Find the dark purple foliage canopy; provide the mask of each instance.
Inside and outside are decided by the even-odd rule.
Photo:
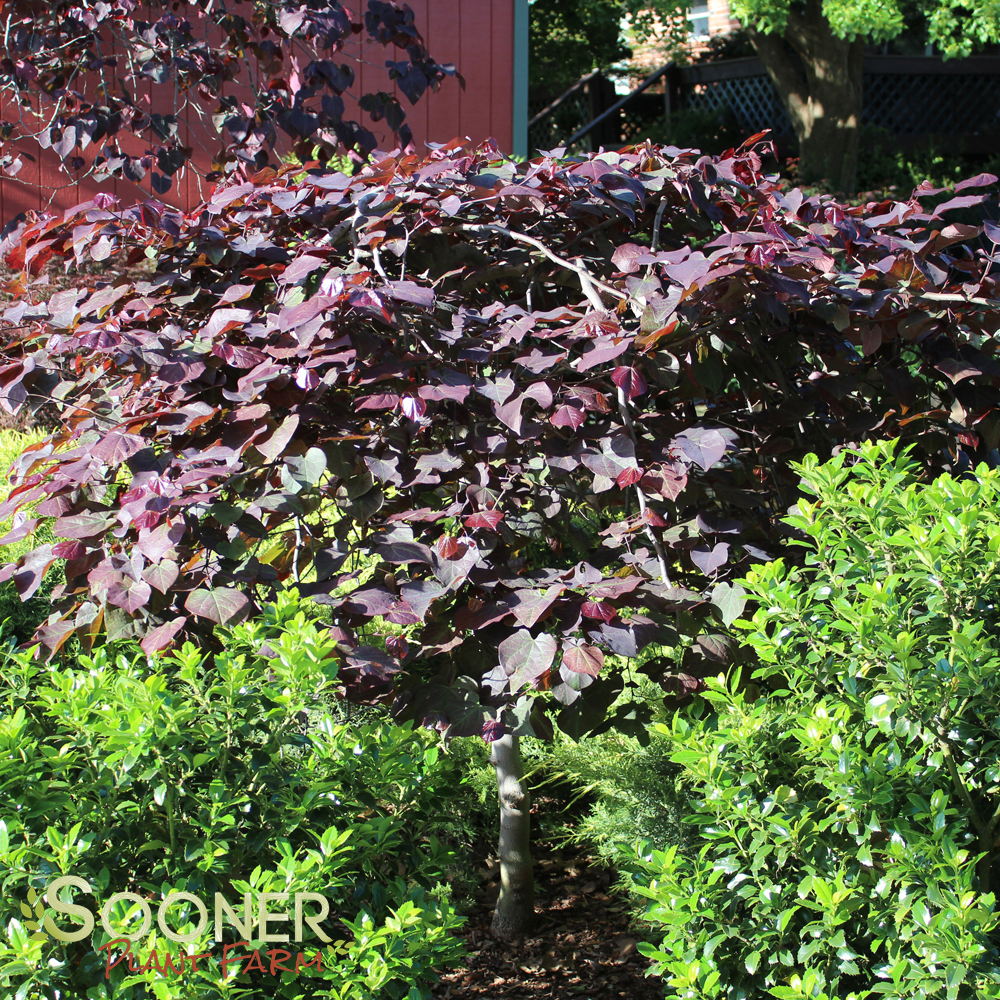
[[[109,608],[126,615],[148,651],[247,614],[271,588],[288,584],[332,609],[345,686],[457,734],[550,733],[549,711],[575,737],[610,724],[643,728],[635,705],[606,717],[624,685],[619,658],[635,658],[672,696],[686,696],[734,656],[722,633],[743,609],[742,591],[726,582],[753,561],[779,554],[787,538],[779,519],[797,497],[789,461],[881,434],[914,442],[928,470],[959,469],[1000,445],[1000,368],[992,355],[998,315],[991,230],[944,222],[923,190],[908,201],[851,209],[762,178],[758,156],[745,148],[716,158],[648,145],[568,161],[548,155],[515,165],[489,145],[472,152],[452,144],[427,156],[377,156],[358,176],[313,172],[297,183],[290,172],[221,189],[188,217],[151,202],[119,213],[89,202],[59,218],[29,220],[1,248],[26,292],[6,313],[0,402],[12,411],[30,400],[60,400],[65,429],[15,463],[16,488],[0,514],[27,517],[6,541],[51,518],[56,538],[2,571],[27,597],[54,563],[65,569],[39,640],[53,653],[73,634],[94,636]],[[49,261],[140,260],[156,249],[157,273],[59,293],[34,306],[32,281]],[[689,648],[682,665],[647,653],[656,643]],[[405,630],[385,640],[386,622]],[[965,188],[995,183],[988,174]]]

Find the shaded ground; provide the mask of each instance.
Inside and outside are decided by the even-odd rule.
[[[480,870],[481,887],[476,893],[478,904],[462,933],[471,951],[467,966],[446,974],[433,994],[440,1000],[608,1000],[626,997],[636,1000],[663,1000],[663,987],[658,977],[645,978],[648,961],[636,952],[636,938],[629,922],[635,906],[608,888],[615,878],[599,858],[583,849],[555,848],[543,841],[533,845],[536,876],[536,907],[540,915],[535,931],[519,946],[510,946],[494,941],[489,934],[492,907],[499,890],[499,869],[495,864]]]

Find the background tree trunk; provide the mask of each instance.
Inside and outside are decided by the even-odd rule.
[[[785,35],[763,34],[752,28],[748,29],[752,43],[773,82],[793,124],[800,145],[800,173],[805,181],[825,180],[841,193],[854,194],[857,181],[858,132],[862,107],[864,37],[850,41],[836,37],[822,11],[822,0],[805,0],[802,10],[790,10]]]
[[[530,797],[524,774],[518,736],[509,734],[492,743],[491,762],[496,770],[499,795],[501,824],[499,843],[499,855],[501,875],[501,889],[492,921],[492,931],[497,938],[508,941],[523,936],[532,924],[534,916],[534,887],[532,862],[530,852]]]

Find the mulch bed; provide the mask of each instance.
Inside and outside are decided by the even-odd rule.
[[[476,893],[478,903],[462,934],[471,952],[466,966],[445,974],[433,995],[440,1000],[608,1000],[626,997],[636,1000],[662,1000],[664,992],[660,978],[644,976],[650,962],[636,951],[637,938],[630,919],[636,908],[622,896],[609,889],[615,876],[596,855],[541,843],[532,846],[535,859],[537,925],[520,944],[510,945],[493,940],[489,932],[493,904],[499,891],[499,869],[495,864],[479,871],[483,886]]]

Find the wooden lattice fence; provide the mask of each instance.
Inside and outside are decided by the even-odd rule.
[[[659,72],[657,83],[616,101],[606,88],[599,91],[593,82],[600,74],[591,74],[530,121],[529,148],[551,148],[582,132],[581,145],[589,148],[634,142],[665,133],[668,115],[683,108],[703,110],[727,109],[746,136],[769,128],[782,146],[793,136],[792,125],[760,60],[752,57],[685,66],[670,65]],[[968,153],[1000,152],[1000,56],[984,56],[945,61],[937,57],[873,56],[865,57],[862,125],[891,134],[904,147],[932,142],[943,148]]]

